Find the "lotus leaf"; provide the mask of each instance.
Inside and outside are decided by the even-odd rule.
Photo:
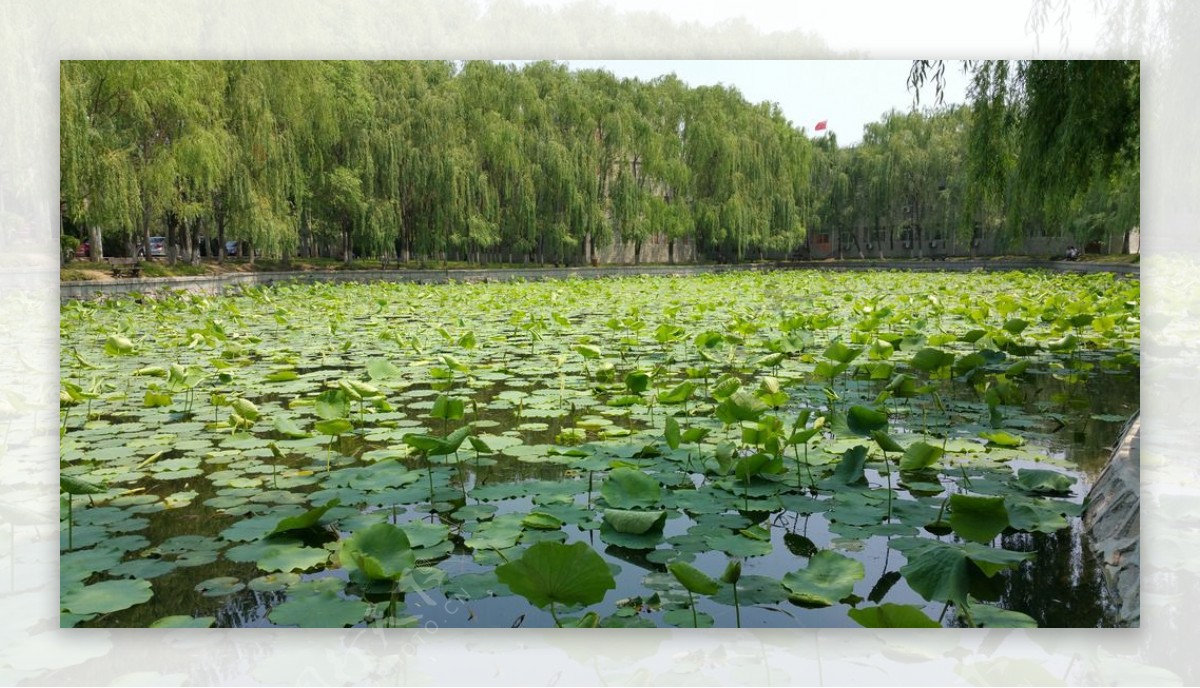
[[[497,578],[514,592],[540,608],[557,603],[567,605],[590,605],[602,601],[607,590],[615,588],[616,583],[604,560],[585,543],[579,542],[569,545],[543,541],[532,546],[524,552],[520,558],[497,567],[495,571]]]

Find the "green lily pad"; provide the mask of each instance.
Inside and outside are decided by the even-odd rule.
[[[240,591],[246,588],[246,585],[236,578],[227,576],[207,579],[196,585],[194,589],[206,597],[220,597],[232,594]]]
[[[247,584],[248,589],[258,592],[275,592],[287,589],[289,587],[297,583],[301,580],[300,575],[290,572],[278,573],[268,574],[251,579]]]
[[[1004,498],[1011,527],[1018,531],[1052,533],[1069,526],[1066,516],[1076,509],[1076,505],[1064,502],[1046,499],[1026,498],[1010,496]]]
[[[657,506],[661,499],[661,485],[656,479],[639,470],[628,468],[617,468],[612,471],[606,479],[600,491],[606,503],[613,508],[629,509]]]
[[[868,451],[865,446],[859,445],[846,450],[843,454],[841,459],[834,472],[831,482],[842,485],[861,485],[867,483],[864,471]]]
[[[985,544],[990,542],[1010,524],[1004,497],[983,497],[960,494],[953,494],[949,500],[949,523],[954,532],[965,539]]]
[[[397,580],[408,570],[414,567],[416,563],[409,539],[404,530],[386,522],[377,523],[357,532],[341,544],[341,558],[343,566],[355,568],[368,578],[374,580]]]
[[[553,515],[542,512],[533,512],[523,518],[522,523],[523,527],[539,530],[559,530],[563,525],[563,521]]]
[[[298,541],[278,537],[245,544],[231,548],[224,556],[230,560],[237,562],[253,562],[261,569],[268,572],[278,571],[283,572],[307,570],[323,564],[327,561],[330,553],[326,550],[303,546]]]
[[[917,471],[934,465],[943,456],[943,450],[939,447],[918,441],[906,448],[899,465],[900,471]]]
[[[641,535],[651,530],[661,530],[662,526],[666,519],[666,511],[661,510],[651,511],[642,511],[615,509],[605,509],[603,513],[603,521],[619,533]]]
[[[715,622],[712,616],[703,612],[697,612],[694,618],[692,611],[687,609],[676,609],[664,612],[663,617],[663,621],[668,625],[680,628],[712,628]]]
[[[863,406],[856,405],[849,408],[846,413],[845,422],[850,432],[866,437],[870,437],[874,431],[879,431],[887,427],[888,421],[888,414]]]
[[[399,526],[407,537],[410,546],[414,548],[429,548],[442,543],[446,541],[449,535],[449,526],[439,523],[430,523],[418,520],[405,522]]]
[[[704,541],[708,548],[721,551],[732,557],[747,557],[762,556],[768,554],[772,551],[772,544],[768,541],[763,541],[746,537],[735,533],[724,533],[705,537]]]
[[[148,626],[152,628],[211,628],[215,622],[215,617],[195,617],[187,615],[170,615],[159,619],[153,622]]]
[[[668,565],[668,569],[685,588],[694,594],[711,595],[716,593],[719,586],[718,582],[686,562],[675,562]]]
[[[967,607],[959,607],[959,618],[967,619],[976,626],[987,628],[1037,628],[1038,624],[1035,619],[1023,613],[1013,610],[1008,610],[992,605],[973,602]]]
[[[788,589],[777,579],[771,577],[756,575],[744,575],[737,580],[737,603],[743,606],[778,604],[786,600],[789,595]],[[733,585],[725,584],[709,599],[720,604],[730,606],[734,606]]]
[[[340,504],[340,500],[335,498],[323,505],[309,510],[303,514],[282,518],[269,534],[277,534],[293,530],[302,530],[317,526],[320,520],[327,512]]]
[[[519,516],[512,518],[498,517],[491,521],[480,524],[479,528],[469,537],[465,539],[464,543],[467,547],[477,550],[502,550],[515,546],[523,531]]]
[[[63,610],[79,615],[98,614],[106,614],[122,610],[149,601],[153,596],[151,583],[144,580],[110,580],[68,590],[62,595],[61,606]]]
[[[806,606],[829,606],[850,595],[853,591],[854,583],[865,576],[865,570],[861,562],[829,550],[822,550],[810,558],[808,567],[785,575],[782,582],[792,592],[790,599]]]
[[[443,585],[447,578],[447,573],[436,567],[416,567],[406,571],[399,580],[397,587],[401,592],[409,592],[414,593],[437,588]]]
[[[109,575],[119,577],[125,577],[143,579],[153,579],[176,570],[179,566],[177,562],[153,558],[143,558],[141,559],[132,559],[115,566],[108,570]]]
[[[977,434],[987,440],[989,445],[1001,447],[1012,448],[1021,446],[1025,443],[1025,439],[1017,435],[1000,430],[994,431],[982,431]]]
[[[1076,480],[1074,477],[1042,469],[1018,469],[1015,481],[1016,485],[1025,491],[1036,494],[1069,494]]]
[[[861,626],[868,628],[941,628],[940,624],[926,615],[920,608],[913,605],[905,605],[886,603],[878,606],[855,609],[850,609],[847,615]]]
[[[98,572],[107,571],[117,566],[121,563],[124,553],[120,550],[101,546],[96,548],[80,550],[63,553],[60,557],[60,579],[65,580],[83,581]]]
[[[602,521],[599,528],[600,539],[605,543],[632,550],[651,550],[657,547],[663,540],[664,536],[661,528],[652,528],[640,534],[624,533],[618,531],[607,522]]]
[[[442,589],[448,598],[463,600],[477,600],[492,597],[509,596],[513,594],[506,584],[500,582],[493,569],[483,572],[462,574],[451,579],[442,585]]]
[[[905,552],[909,562],[899,569],[911,588],[929,601],[950,601],[961,604],[966,602],[970,578],[973,568],[989,577],[1006,568],[1014,568],[1033,556],[1029,553],[1015,552],[972,543],[953,544],[919,539],[895,539],[890,545]]]
[[[343,628],[362,622],[371,606],[366,602],[344,599],[331,590],[295,597],[277,606],[267,616],[273,623],[283,626],[296,626],[304,628]]]
[[[552,542],[541,542],[528,548],[520,558],[497,567],[495,571],[497,578],[514,592],[541,609],[552,603],[567,605],[589,605],[602,601],[607,590],[615,588],[616,584],[612,574],[602,558],[587,543],[579,542],[569,545]]]

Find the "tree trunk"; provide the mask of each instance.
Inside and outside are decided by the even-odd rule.
[[[218,264],[222,264],[227,256],[226,251],[225,219],[223,215],[218,215],[217,220],[217,248],[216,255]]]
[[[178,225],[168,224],[167,228],[166,247],[168,265],[175,266],[180,257],[179,254],[179,235],[180,229]]]
[[[103,243],[102,238],[103,234],[101,228],[95,225],[88,225],[89,241],[89,260],[93,262],[99,262],[103,257]]]
[[[150,213],[149,202],[143,202],[142,227],[141,237],[142,245],[142,251],[146,260],[151,259],[150,246]]]
[[[205,227],[204,219],[202,218],[197,220],[192,230],[191,248],[193,257],[193,263],[199,264],[202,258],[207,251],[208,247],[203,245],[206,239],[203,235]]]

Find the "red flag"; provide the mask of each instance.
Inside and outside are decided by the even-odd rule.
[[[820,131],[825,130],[827,126],[827,120],[822,120],[815,125],[814,131]]]

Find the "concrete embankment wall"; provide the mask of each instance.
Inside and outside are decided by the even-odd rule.
[[[1140,625],[1140,417],[1135,417],[1127,426],[1103,472],[1088,494],[1083,515],[1084,528],[1088,542],[1104,565],[1104,575],[1110,591],[1118,603],[1118,619],[1125,626],[1136,626]]]
[[[746,271],[764,271],[784,269],[856,270],[959,271],[983,270],[996,271],[1041,269],[1054,271],[1090,273],[1103,272],[1139,275],[1139,265],[1033,261],[972,261],[857,261],[827,262],[823,261],[741,265],[661,265],[560,268],[522,268],[423,270],[396,269],[237,273],[208,276],[156,278],[136,278],[88,281],[65,281],[60,283],[60,299],[64,301],[135,293],[148,293],[163,290],[180,290],[217,293],[230,286],[271,284],[281,282],[358,282],[385,281],[426,283],[561,279],[578,279],[646,275],[691,275]]]

